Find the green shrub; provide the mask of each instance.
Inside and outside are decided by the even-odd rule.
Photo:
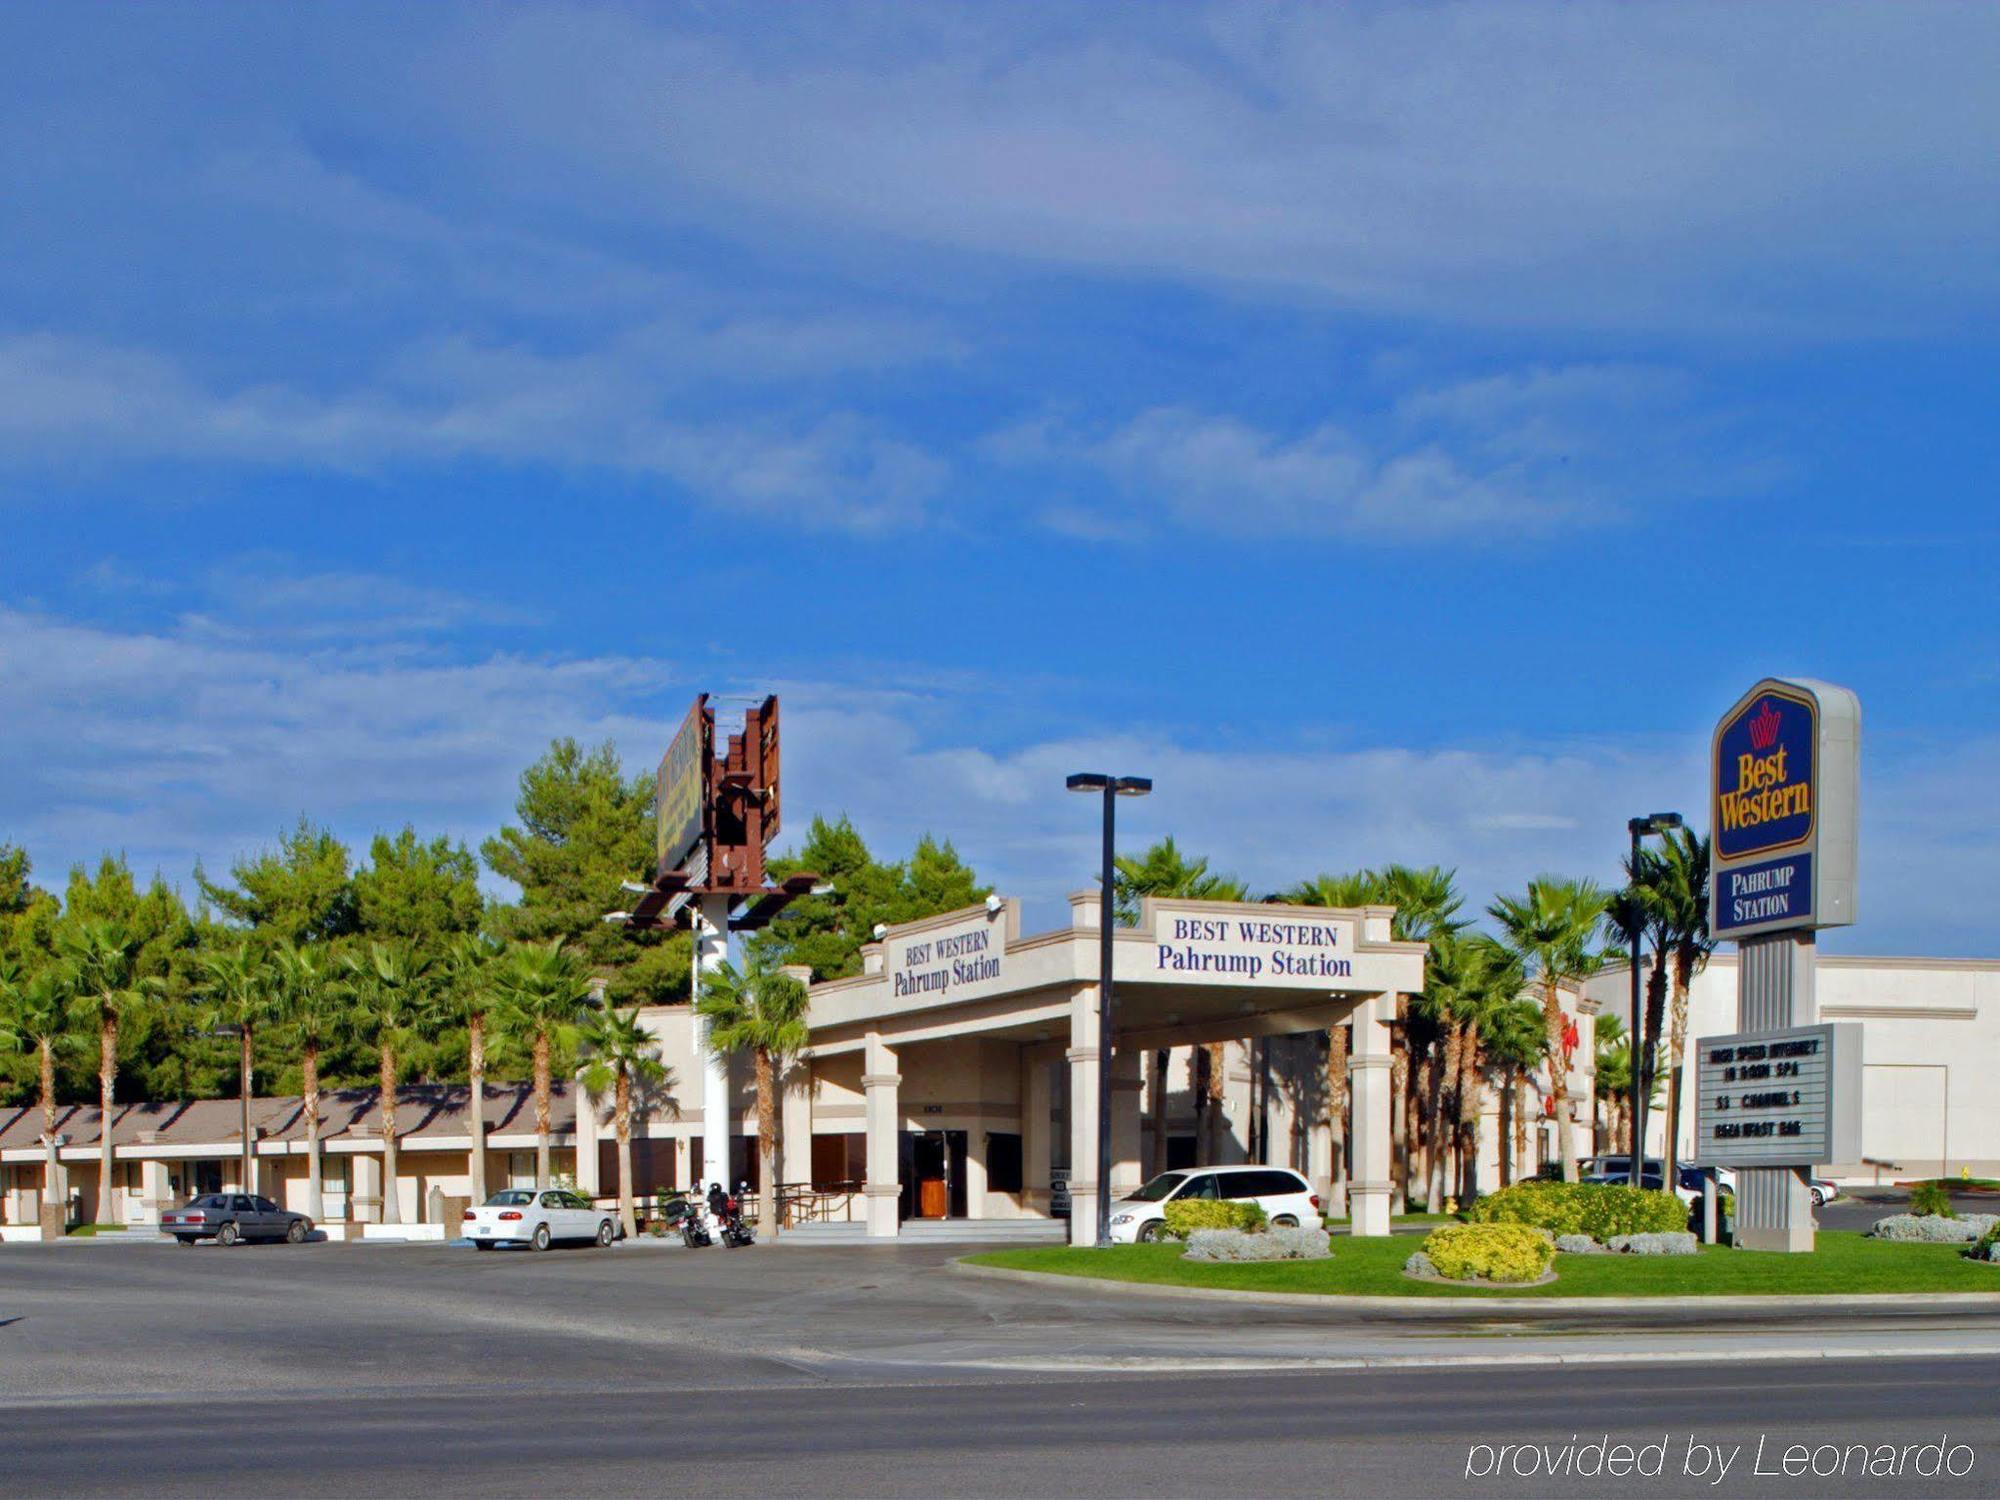
[[[1425,1239],[1423,1251],[1442,1277],[1453,1280],[1486,1280],[1498,1283],[1518,1284],[1536,1281],[1549,1269],[1556,1251],[1551,1239],[1534,1227],[1517,1223],[1448,1224],[1435,1230]]]
[[[1476,1201],[1466,1215],[1468,1222],[1486,1224],[1524,1224],[1546,1229],[1555,1235],[1582,1234],[1603,1242],[1619,1235],[1680,1231],[1688,1226],[1688,1209],[1675,1194],[1615,1184],[1576,1184],[1538,1181],[1520,1182]]]
[[[1970,1259],[1992,1261],[2000,1258],[1995,1253],[1995,1246],[2000,1243],[2000,1222],[1990,1227],[1963,1253]]]
[[[1937,1182],[1927,1181],[1918,1184],[1911,1193],[1909,1212],[1913,1215],[1955,1218],[1956,1214],[1945,1188]]]
[[[1195,1229],[1234,1229],[1246,1232],[1257,1232],[1267,1228],[1267,1213],[1255,1202],[1229,1200],[1183,1199],[1170,1202],[1164,1208],[1166,1233],[1173,1238],[1184,1239]]]

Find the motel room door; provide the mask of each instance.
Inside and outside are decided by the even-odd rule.
[[[967,1131],[939,1129],[913,1133],[907,1137],[906,1182],[910,1184],[909,1216],[924,1220],[966,1216],[965,1171],[968,1142]]]

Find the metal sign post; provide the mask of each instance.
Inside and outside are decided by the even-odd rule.
[[[694,936],[690,1000],[698,998],[704,979],[728,963],[730,934],[765,927],[791,901],[813,889],[819,877],[802,872],[773,887],[765,884],[766,847],[779,831],[779,723],[777,698],[770,695],[745,712],[742,731],[731,734],[717,751],[716,712],[709,694],[698,695],[660,763],[656,776],[656,836],[654,877],[629,912],[611,914],[631,931],[652,931],[687,924]],[[731,1132],[729,1060],[708,1043],[708,1025],[701,1026],[703,1081],[702,1181],[729,1184]]]
[[[1816,1025],[1816,930],[1854,921],[1860,709],[1852,691],[1810,679],[1762,680],[1722,717],[1712,740],[1711,795],[1712,831],[1711,930],[1718,939],[1735,939],[1739,946],[1738,1023],[1746,1033],[1783,1032]],[[1779,1138],[1765,1165],[1746,1166],[1737,1179],[1736,1244],[1745,1248],[1795,1252],[1812,1250],[1815,1232],[1806,1173],[1821,1160],[1831,1140],[1808,1141],[1802,1134]],[[1726,1127],[1698,1094],[1695,1160],[1702,1165],[1726,1164],[1730,1154],[1716,1149],[1736,1137],[1714,1135]],[[1854,1096],[1837,1104],[1858,1116],[1860,1078],[1857,1047],[1851,1079],[1828,1081]],[[1713,1039],[1702,1040],[1697,1055],[1707,1057]]]

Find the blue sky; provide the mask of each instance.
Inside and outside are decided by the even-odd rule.
[[[109,848],[178,879],[264,843],[303,811],[356,839],[405,821],[475,839],[506,816],[517,770],[555,734],[614,738],[634,765],[653,760],[694,690],[785,694],[790,812],[845,810],[889,852],[934,829],[1045,919],[1091,869],[1092,820],[1059,786],[1078,767],[1152,773],[1159,793],[1127,810],[1134,840],[1169,831],[1260,886],[1392,858],[1456,865],[1478,901],[1545,868],[1610,877],[1630,812],[1698,806],[1708,726],[1755,676],[1802,672],[1855,687],[1866,711],[1862,923],[1830,941],[1851,950],[2000,954],[1987,891],[2000,735],[1995,315],[2000,302],[2000,13],[1980,7],[428,7],[280,10],[73,6],[9,9],[0,34],[0,837],[28,844],[44,877]]]

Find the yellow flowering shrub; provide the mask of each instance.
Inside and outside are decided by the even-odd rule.
[[[1182,1199],[1169,1202],[1164,1209],[1166,1232],[1174,1238],[1184,1239],[1195,1229],[1233,1229],[1249,1232],[1263,1231],[1267,1223],[1267,1214],[1257,1203],[1243,1201],[1203,1199]]]
[[[1445,1225],[1433,1231],[1424,1242],[1423,1251],[1443,1278],[1454,1280],[1483,1280],[1515,1284],[1537,1281],[1550,1267],[1555,1253],[1551,1238],[1532,1226],[1506,1223]]]

